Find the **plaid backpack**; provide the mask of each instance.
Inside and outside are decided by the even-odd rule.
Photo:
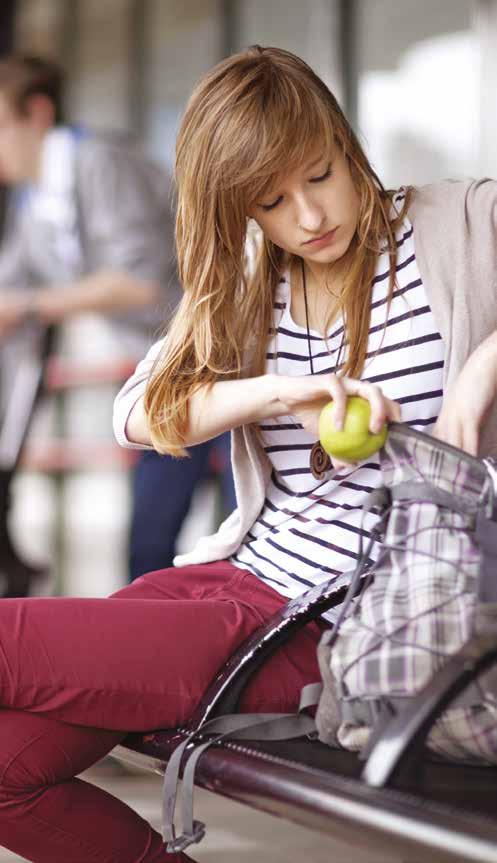
[[[321,740],[352,750],[364,750],[370,739],[372,728],[381,724],[382,718],[400,712],[429,682],[451,657],[461,657],[461,669],[468,660],[463,651],[474,635],[483,634],[497,645],[497,526],[495,468],[490,460],[483,461],[401,424],[392,424],[380,458],[383,486],[372,494],[368,508],[380,511],[378,559],[365,578],[365,586],[354,600],[370,549],[364,549],[336,627],[324,634],[318,652],[324,684],[316,719]],[[497,667],[485,672],[458,697],[438,719],[427,740],[427,746],[449,759],[497,764]]]

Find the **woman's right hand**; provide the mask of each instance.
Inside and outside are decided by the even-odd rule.
[[[334,403],[333,417],[337,430],[342,429],[345,416],[347,397],[353,395],[366,399],[370,403],[371,409],[369,428],[370,433],[378,433],[386,421],[401,421],[401,409],[399,404],[387,398],[379,387],[364,381],[346,377],[339,377],[334,374],[323,375],[289,376],[276,376],[276,389],[277,397],[283,409],[281,415],[292,415],[315,439],[319,437],[319,416],[323,407],[332,399]],[[342,468],[344,464],[334,459],[333,463],[336,468]]]

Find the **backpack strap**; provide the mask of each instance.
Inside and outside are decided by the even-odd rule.
[[[392,487],[390,491],[391,497],[393,501],[411,500],[420,500],[440,506],[459,513],[463,515],[475,515],[479,508],[479,501],[469,497],[466,498],[459,494],[457,496],[435,486],[428,482],[418,482],[414,480],[406,480]]]
[[[208,720],[198,730],[191,733],[174,751],[169,761],[165,772],[163,792],[163,837],[169,853],[180,853],[191,844],[200,842],[205,834],[205,824],[193,818],[193,800],[195,772],[199,758],[205,750],[214,744],[226,739],[267,741],[292,739],[316,732],[315,720],[302,712],[307,708],[317,704],[322,688],[320,683],[306,685],[302,690],[297,713],[287,714],[231,714]],[[174,817],[180,768],[186,748],[193,743],[195,738],[205,734],[214,735],[193,749],[184,767],[181,805],[183,833],[177,837],[174,824]]]
[[[394,715],[401,713],[412,701],[413,695],[403,697],[394,696],[370,698],[361,697],[347,698],[342,697],[340,704],[340,712],[342,721],[371,727],[375,733],[378,724],[382,725],[386,718],[390,719]],[[476,681],[453,699],[452,707],[474,707],[480,705],[482,700],[481,688]]]

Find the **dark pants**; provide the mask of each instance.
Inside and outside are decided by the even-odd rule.
[[[0,845],[35,863],[177,863],[191,858],[167,854],[159,834],[133,810],[108,793],[76,776],[118,744],[129,730],[141,731],[178,726],[188,719],[209,683],[239,644],[286,603],[284,598],[249,572],[237,569],[226,560],[147,574],[107,599],[65,598],[4,599],[0,606]],[[319,679],[316,649],[324,625],[312,622],[269,658],[251,680],[241,700],[241,711],[291,712],[297,708],[301,686]]]
[[[154,451],[146,451],[140,458],[135,468],[133,480],[133,509],[131,525],[129,558],[130,564],[129,577],[131,581],[146,572],[171,567],[175,551],[176,540],[189,509],[193,493],[197,485],[214,470],[219,474],[222,503],[220,521],[236,508],[236,500],[230,463],[230,434],[226,434],[189,449],[190,458],[175,459],[169,456],[161,456]]]

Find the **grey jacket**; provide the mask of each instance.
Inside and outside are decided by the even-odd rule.
[[[442,337],[445,350],[444,373],[444,389],[455,379],[469,356],[484,339],[497,328],[497,182],[489,180],[458,182],[446,181],[417,189],[408,215],[413,225],[417,262],[437,325]],[[175,557],[174,566],[204,563],[227,558],[235,552],[260,513],[272,466],[251,427],[247,425],[232,430],[232,463],[238,507],[222,524],[215,534],[200,538],[191,552]],[[137,446],[126,440],[125,425],[132,407],[145,390],[148,377],[161,347],[160,341],[153,347],[117,396],[114,414],[114,428],[117,439],[124,446]],[[481,455],[497,454],[497,404],[486,418],[481,441]]]
[[[158,281],[162,287],[162,299],[157,306],[125,313],[113,313],[110,317],[122,327],[147,331],[149,336],[170,317],[180,297],[174,261],[174,236],[170,182],[166,171],[145,158],[133,145],[129,137],[119,133],[89,133],[83,134],[76,147],[74,192],[76,199],[78,233],[82,249],[83,267],[82,276],[102,268],[124,271],[143,279]],[[34,218],[27,207],[19,207],[17,213],[9,221],[5,239],[0,250],[0,289],[18,289],[39,285],[60,284],[64,277],[64,269],[57,254],[54,239],[55,228],[49,222]]]

